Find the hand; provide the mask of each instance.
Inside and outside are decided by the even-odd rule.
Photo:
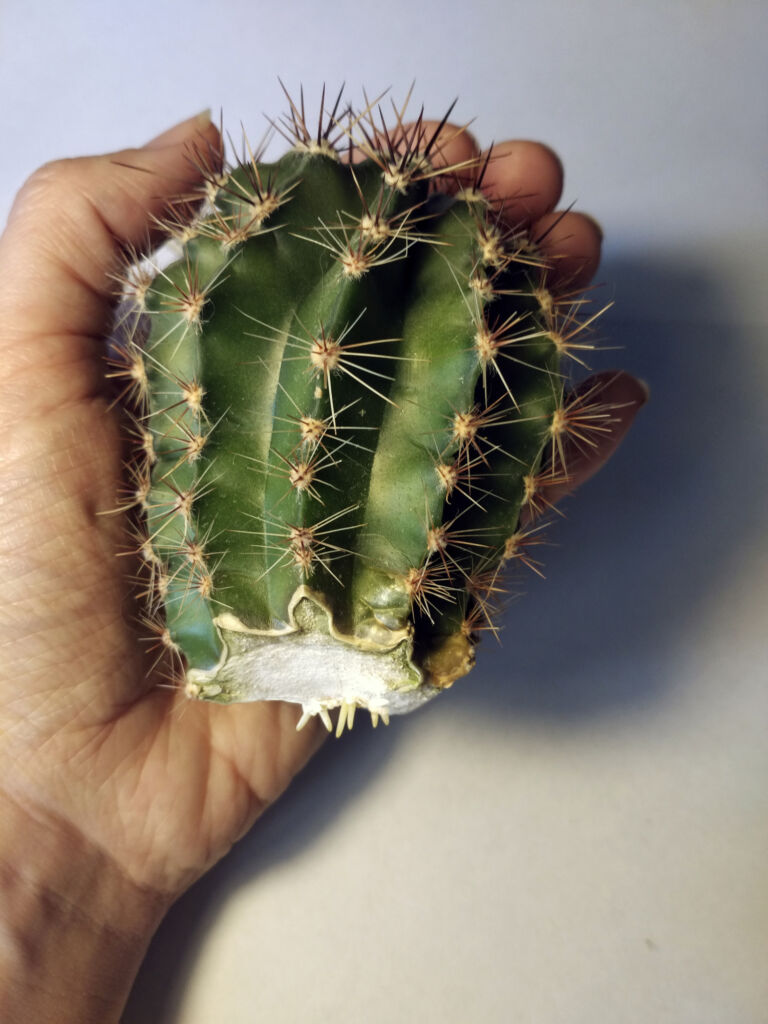
[[[17,198],[0,245],[0,390],[4,427],[0,481],[0,554],[5,612],[0,632],[5,658],[0,679],[0,859],[16,895],[9,905],[30,916],[45,898],[64,937],[99,933],[103,914],[127,923],[113,950],[97,946],[75,962],[84,973],[111,953],[118,962],[88,990],[97,1001],[99,985],[112,985],[112,1000],[71,1018],[108,1020],[119,1007],[153,928],[168,905],[241,837],[323,741],[316,721],[297,734],[295,706],[275,703],[222,707],[187,700],[177,688],[159,686],[141,651],[124,560],[115,557],[125,543],[121,516],[101,514],[114,507],[121,477],[121,451],[116,419],[104,390],[103,349],[115,301],[115,277],[127,247],[142,245],[169,200],[199,183],[187,146],[219,153],[220,137],[206,115],[183,123],[138,150],[49,164],[33,175]],[[525,221],[546,250],[557,254],[557,283],[561,290],[584,287],[599,263],[601,232],[585,215],[553,212],[563,183],[559,161],[546,147],[526,141],[499,144],[483,184],[490,196],[505,199],[505,215],[516,224]],[[602,378],[604,400],[617,406],[615,433],[580,459],[567,486],[571,488],[593,473],[616,447],[645,397],[641,385],[623,373]],[[444,158],[452,162],[477,153],[472,137],[447,125]],[[57,933],[51,922],[39,939],[47,950]],[[55,998],[57,972],[48,970],[48,983]]]

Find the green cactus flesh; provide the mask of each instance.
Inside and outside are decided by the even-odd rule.
[[[340,729],[363,707],[377,720],[415,707],[470,670],[477,636],[492,626],[505,566],[525,554],[526,525],[535,519],[537,481],[564,471],[558,454],[570,426],[561,365],[568,353],[557,303],[546,289],[546,266],[527,234],[509,227],[481,191],[485,164],[441,167],[441,136],[418,123],[397,142],[370,119],[350,119],[361,158],[351,162],[329,140],[342,122],[329,115],[315,138],[298,127],[292,149],[272,164],[251,156],[223,169],[198,154],[208,197],[188,226],[180,213],[165,224],[176,237],[178,258],[167,266],[148,256],[129,274],[137,329],[122,347],[115,375],[128,378],[138,456],[133,473],[150,618],[166,646],[184,661],[187,695],[219,703],[280,698],[303,705],[300,723],[340,707]]]

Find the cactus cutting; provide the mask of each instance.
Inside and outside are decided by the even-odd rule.
[[[284,156],[267,162],[261,147],[227,163],[205,150],[193,154],[205,181],[204,195],[185,195],[161,225],[177,250],[171,263],[150,253],[135,258],[122,275],[125,297],[110,373],[120,386],[132,436],[128,491],[149,631],[179,664],[188,697],[222,703],[282,699],[300,705],[299,728],[315,715],[339,733],[364,709],[374,723],[418,707],[470,671],[481,634],[496,631],[510,567],[541,570],[532,551],[551,506],[544,486],[568,479],[568,450],[588,447],[611,429],[612,409],[595,389],[569,390],[569,364],[583,365],[596,316],[583,296],[553,294],[547,284],[552,265],[525,228],[506,221],[504,208],[487,200],[482,186],[494,153],[453,165],[445,159],[448,114],[436,129],[396,108],[388,124],[377,102],[355,112],[321,98],[319,118],[310,125],[302,96],[273,127],[290,141]]]

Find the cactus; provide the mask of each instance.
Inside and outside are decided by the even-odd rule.
[[[147,623],[159,649],[179,657],[188,696],[221,703],[277,698],[302,704],[299,727],[315,714],[331,729],[330,711],[338,708],[337,733],[352,725],[356,708],[370,711],[373,724],[420,705],[470,670],[480,633],[495,630],[507,567],[517,563],[539,570],[531,551],[547,506],[540,484],[566,475],[564,449],[609,428],[610,411],[593,400],[569,397],[564,381],[565,364],[587,346],[574,315],[583,300],[558,301],[547,289],[547,264],[526,232],[509,227],[481,190],[489,159],[452,167],[440,160],[447,116],[437,131],[425,129],[421,116],[408,128],[400,111],[389,129],[376,106],[340,113],[341,99],[309,130],[302,99],[276,127],[292,144],[280,160],[265,162],[261,148],[221,167],[216,154],[196,152],[206,194],[190,221],[190,195],[162,222],[177,251],[170,265],[154,254],[135,259],[122,277],[130,303],[122,306],[121,341],[112,351],[112,369],[130,416],[133,454],[125,506],[132,507]]]

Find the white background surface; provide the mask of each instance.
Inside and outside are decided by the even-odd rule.
[[[540,138],[558,149],[567,167],[564,200],[598,216],[607,234],[600,280],[615,303],[601,333],[625,350],[600,355],[596,368],[624,365],[648,379],[653,396],[621,454],[569,507],[548,554],[547,583],[534,580],[506,617],[503,651],[487,643],[474,674],[424,711],[371,734],[367,726],[327,748],[244,842],[177,905],[157,935],[125,1016],[126,1024],[245,1024],[252,1021],[568,1024],[764,1024],[768,1019],[768,774],[766,632],[768,597],[768,410],[768,217],[766,212],[768,16],[758,2],[478,2],[471,8],[448,2],[219,2],[52,3],[6,0],[0,8],[0,219],[25,175],[45,159],[136,144],[209,104],[259,138],[262,113],[285,109],[276,77],[314,97],[346,80],[351,98],[392,86],[398,99],[416,77],[415,96],[439,116],[454,97],[482,142],[513,136]]]

